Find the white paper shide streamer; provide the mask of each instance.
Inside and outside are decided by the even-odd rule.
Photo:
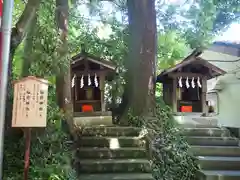
[[[83,88],[84,84],[84,76],[82,74],[80,82],[80,88]]]
[[[182,81],[182,77],[180,77],[178,83],[179,83],[179,87],[183,87]]]
[[[186,79],[186,87],[189,88],[190,87],[189,82],[188,76]]]
[[[201,81],[200,83],[200,78],[198,76],[197,83],[199,88],[202,88]]]
[[[74,73],[74,76],[73,76],[71,84],[72,84],[72,89],[75,85],[75,83],[76,75]]]
[[[94,82],[96,87],[98,87],[99,86],[97,78],[97,75],[95,73]]]
[[[191,83],[192,88],[195,88],[195,85],[194,78],[193,76]]]
[[[91,84],[91,78],[89,73],[88,75],[88,86],[92,85]]]

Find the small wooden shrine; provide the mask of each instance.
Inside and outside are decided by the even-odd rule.
[[[195,51],[180,63],[171,68],[165,70],[157,76],[157,82],[163,83],[163,98],[166,104],[170,106],[175,114],[181,113],[195,113],[208,114],[208,107],[206,99],[207,87],[207,80],[211,79],[218,76],[225,74],[225,71],[217,67],[205,60],[198,57],[201,53]]]
[[[116,66],[109,61],[98,58],[93,56],[89,54],[84,51],[77,55],[72,58],[71,68],[72,72],[72,93],[74,112],[74,116],[80,118],[79,120],[81,125],[84,124],[89,125],[92,123],[89,121],[96,121],[95,124],[98,124],[99,118],[101,115],[101,119],[108,118],[110,122],[112,119],[111,112],[107,111],[106,110],[105,102],[104,97],[105,81],[111,81],[115,73]]]

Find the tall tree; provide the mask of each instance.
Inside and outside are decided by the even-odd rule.
[[[36,17],[37,13],[41,0],[30,0],[29,2],[28,0],[23,11],[20,17],[15,25],[15,27],[13,27],[11,37],[11,43],[10,50],[11,56],[9,57],[13,58],[15,51],[19,45],[20,45],[27,33],[33,21]]]
[[[127,82],[123,101],[124,101],[125,105],[124,112],[121,122],[124,122],[126,116],[125,116],[129,109],[129,107],[134,115],[146,115],[154,109],[155,103],[155,79],[156,57],[156,21],[155,0],[128,0],[127,3],[128,9],[129,31],[129,51],[128,60],[126,64],[127,70],[127,76],[126,80]]]
[[[238,0],[234,0],[232,6],[230,1],[213,0],[207,1],[203,0],[195,1],[186,1],[187,3],[180,5],[174,2],[170,3],[166,1],[156,0],[156,5],[158,28],[160,32],[160,36],[172,32],[176,32],[179,37],[173,41],[183,40],[180,46],[184,46],[185,50],[189,46],[192,48],[201,47],[209,43],[219,30],[221,30],[226,27],[239,17],[237,13],[240,6]],[[143,73],[138,74],[139,66],[142,66],[140,58],[141,59],[144,53],[140,55],[135,54],[139,52],[141,41],[145,38],[146,34],[140,32],[145,30],[141,26],[145,26],[144,17],[144,12],[145,10],[142,5],[150,3],[152,1],[147,2],[137,1],[139,9],[138,10],[134,10],[135,1],[131,1],[120,0],[110,1],[114,4],[118,11],[125,11],[124,5],[127,5],[129,14],[128,15],[130,34],[130,40],[129,47],[130,53],[125,67],[128,69],[126,77],[127,84],[125,88],[125,92],[123,98],[123,102],[120,108],[120,113],[125,112],[123,116],[124,117],[128,108],[133,106],[132,110],[134,115],[139,115],[139,112],[144,113],[141,109],[141,100],[144,99],[143,96],[138,96],[141,98],[136,98],[140,92],[145,91],[141,88],[136,88],[142,81],[142,76],[147,70],[142,71]],[[163,38],[159,37],[162,46],[158,46],[158,59],[164,61],[157,63],[161,66],[169,67],[169,61],[172,66],[177,59],[172,59],[175,57],[179,57],[182,55],[175,54],[181,52],[172,48],[166,48],[163,42]],[[103,7],[103,0],[90,0],[93,5],[91,8],[95,8],[96,11],[101,11],[99,7]],[[166,52],[162,52],[166,49],[171,50],[172,56],[165,56]],[[138,14],[140,17],[134,17],[134,14]],[[106,18],[101,16],[105,22]],[[163,60],[162,57],[166,57],[168,58]],[[96,13],[99,14],[103,14],[100,12]],[[152,14],[150,13],[148,17]],[[133,23],[135,21],[138,23]]]
[[[213,38],[219,33],[228,27],[233,22],[240,20],[240,14],[239,16],[240,6],[240,0],[202,0],[194,1],[190,0],[184,1],[175,1],[171,3],[168,1],[156,0],[157,18],[159,26],[159,30],[166,31],[172,30],[176,30],[176,29],[182,33],[184,38],[186,39],[189,45],[193,48],[204,46],[212,42]]]
[[[70,59],[67,55],[68,51],[68,43],[67,39],[68,31],[68,21],[69,7],[68,0],[56,0],[56,20],[59,31],[59,35],[60,35],[59,39],[60,44],[57,50],[58,52],[59,58],[61,58],[65,59],[66,63],[67,64],[60,64],[60,72],[56,77],[56,91],[58,104],[59,106],[67,116],[66,116],[69,121],[71,117],[69,117],[72,112],[72,107],[71,86],[71,70]]]
[[[21,73],[22,77],[25,77],[30,75],[30,72],[29,72],[33,58],[32,55],[34,53],[33,46],[34,41],[33,41],[35,30],[35,29],[37,26],[37,15],[32,22],[30,26],[30,29],[26,36],[24,46],[24,57],[22,63],[22,71]]]

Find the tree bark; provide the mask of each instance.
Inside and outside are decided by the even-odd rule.
[[[28,1],[23,12],[15,26],[12,30],[11,38],[11,42],[10,49],[13,56],[11,57],[13,58],[16,48],[20,45],[26,34],[29,28],[29,27],[36,16],[37,11],[39,7],[41,0],[32,0]]]
[[[67,120],[71,120],[72,111],[72,107],[71,86],[71,72],[70,59],[67,58],[68,47],[67,46],[68,23],[68,13],[69,9],[68,4],[68,0],[56,0],[56,20],[59,30],[60,37],[61,43],[60,47],[58,49],[58,53],[60,58],[64,58],[66,60],[66,64],[62,65],[60,65],[60,72],[56,77],[56,87],[57,101],[60,108],[65,114],[67,118]]]
[[[129,50],[129,54],[127,64],[127,83],[125,89],[125,102],[126,106],[122,117],[120,121],[123,123],[126,122],[126,115],[130,107],[133,116],[137,116],[148,115],[153,113],[155,108],[155,86],[156,52],[156,21],[155,0],[128,0],[127,3],[128,9],[129,29],[130,33]]]
[[[30,69],[33,58],[32,56],[33,52],[33,41],[35,30],[35,29],[37,26],[37,15],[32,21],[32,22],[30,26],[29,25],[30,29],[26,36],[24,44],[24,54],[22,66],[22,70],[21,75],[22,77],[26,77],[30,75]]]

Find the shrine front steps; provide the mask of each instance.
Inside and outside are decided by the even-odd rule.
[[[145,159],[106,159],[88,160],[90,159],[85,160],[81,159],[78,163],[79,164],[76,164],[80,170],[81,174],[92,173],[131,173],[129,172],[136,173],[147,173],[151,172],[151,167],[150,169],[149,161]]]
[[[121,173],[120,174],[118,173],[114,173],[110,174],[98,174],[82,175],[80,178],[80,180],[153,180],[152,176],[151,174],[135,173],[123,173],[125,174]]]
[[[124,159],[129,158],[127,159],[134,158],[140,158],[142,159],[146,158],[146,153],[145,148],[137,147],[124,147],[116,149],[111,149],[104,147],[95,148],[93,147],[89,147],[87,148],[81,148],[77,149],[76,154],[76,156],[80,159],[86,159],[86,158],[90,160],[93,159],[109,159],[107,158],[116,159]]]
[[[236,138],[231,136],[229,131],[225,129],[214,126],[196,126],[194,127],[189,127],[185,128],[185,133],[187,140],[191,147],[191,150],[198,160],[200,171],[198,175],[199,180],[240,180],[240,153],[239,140]]]
[[[140,128],[134,127],[126,127],[112,126],[108,127],[104,126],[94,126],[90,127],[87,127],[82,130],[82,134],[84,137],[88,137],[95,136],[93,137],[100,136],[110,136],[114,137],[123,136],[138,137],[141,130]]]
[[[151,167],[149,162],[147,158],[147,154],[145,146],[145,140],[139,137],[141,130],[140,128],[126,127],[107,127],[95,126],[97,127],[84,128],[75,143],[76,147],[75,160],[75,166],[79,174],[79,178],[82,180],[93,180],[97,179],[106,180],[153,180],[151,173]]]
[[[98,111],[94,112],[75,112],[74,115],[73,120],[75,125],[78,126],[82,127],[97,126],[111,126],[113,125],[112,116],[112,112],[108,111],[104,112]]]

